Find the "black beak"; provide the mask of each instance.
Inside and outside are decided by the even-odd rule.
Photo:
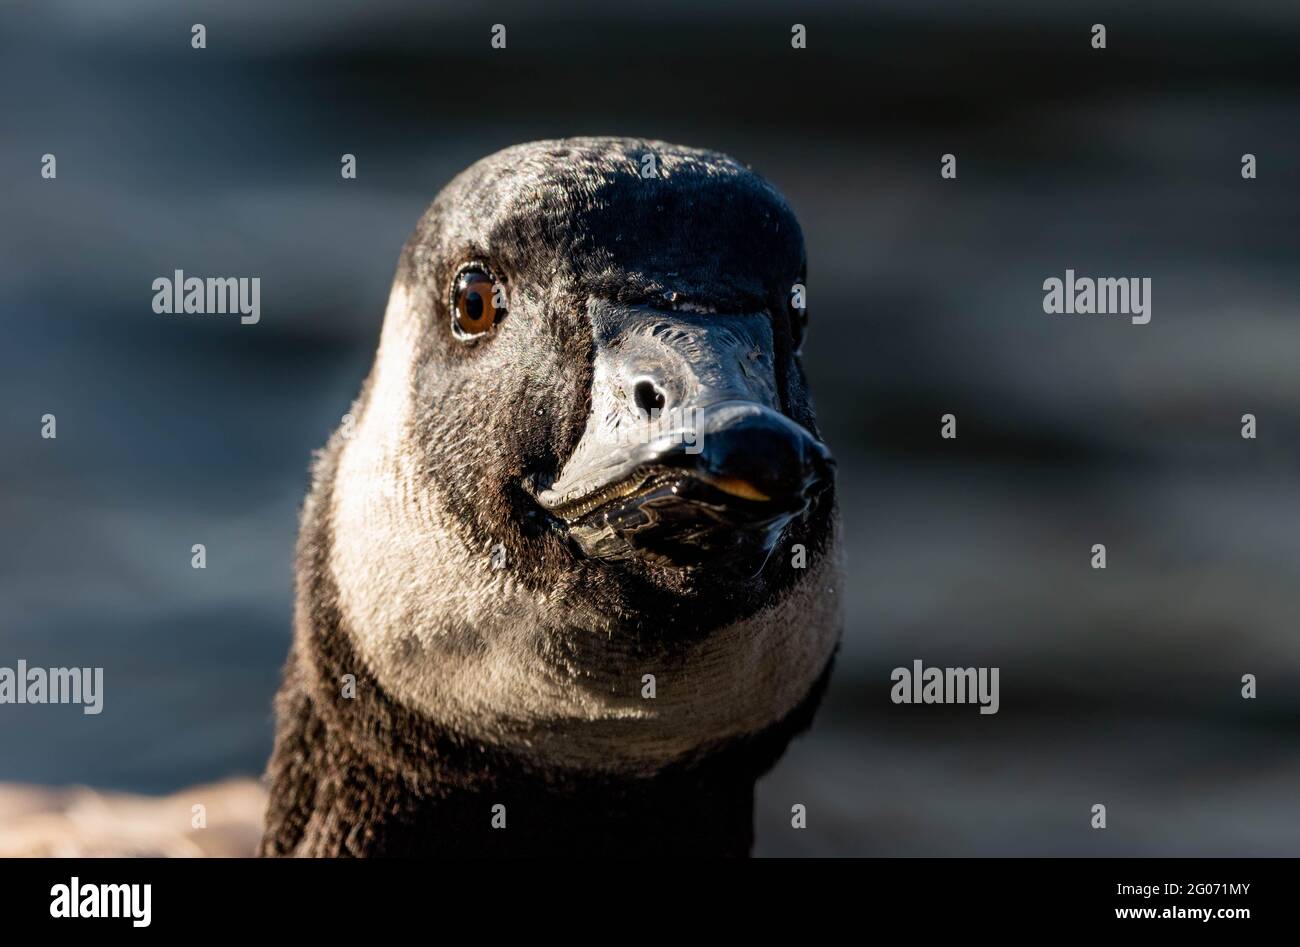
[[[719,561],[750,575],[762,568],[786,524],[807,511],[816,498],[832,484],[834,463],[827,449],[806,431],[778,413],[754,405],[755,413],[701,437],[702,451],[695,455],[675,450],[639,467],[632,479],[641,481],[633,493],[595,509],[570,526],[571,534],[587,555],[615,559],[639,555],[665,565],[690,566]]]
[[[802,511],[813,497],[831,484],[834,462],[826,446],[805,429],[778,412],[755,404],[732,402],[714,406],[701,412],[705,420],[701,427],[700,452],[675,456],[676,463],[699,481],[729,496],[753,503],[760,508]]]
[[[596,314],[597,349],[591,418],[581,443],[550,488],[536,492],[538,502],[565,525],[570,536],[585,556],[613,561],[640,558],[672,568],[718,563],[751,575],[761,569],[790,520],[804,514],[833,481],[834,462],[825,444],[776,408],[770,321],[765,315],[735,316],[667,314],[650,310],[613,310]]]

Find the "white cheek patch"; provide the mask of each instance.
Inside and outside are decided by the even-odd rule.
[[[339,592],[341,619],[360,659],[390,697],[460,735],[512,750],[546,764],[619,772],[649,772],[715,741],[754,732],[784,717],[801,701],[824,668],[838,640],[840,587],[837,552],[766,610],[659,660],[642,656],[629,663],[625,632],[604,625],[590,610],[526,590],[512,579],[511,570],[490,568],[492,537],[484,537],[475,549],[451,526],[432,486],[422,474],[411,437],[413,364],[421,322],[410,313],[408,293],[396,285],[390,298],[368,403],[352,437],[342,442],[333,486],[331,570]],[[583,638],[582,658],[601,665],[591,669],[573,667],[554,645],[564,634]],[[616,696],[589,682],[613,675],[629,679]],[[656,675],[655,698],[641,697],[643,675]]]
[[[343,443],[333,486],[331,569],[339,594],[342,617],[358,653],[384,688],[403,704],[468,735],[489,740],[505,739],[507,732],[559,715],[586,715],[586,699],[539,669],[532,640],[544,624],[543,604],[516,584],[509,570],[489,569],[492,540],[484,536],[481,549],[470,548],[446,523],[436,493],[422,473],[411,442],[413,365],[409,364],[420,322],[407,311],[409,297],[401,287],[395,287],[390,299],[367,407],[352,437]]]

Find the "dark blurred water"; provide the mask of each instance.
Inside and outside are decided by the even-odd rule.
[[[760,787],[759,853],[904,854],[1300,854],[1300,528],[1300,326],[1297,322],[1300,11],[1258,3],[1197,10],[1103,4],[1080,16],[1007,1],[975,14],[957,3],[817,4],[802,13],[811,47],[794,53],[783,8],[761,3],[743,19],[715,5],[676,3],[589,19],[565,3],[544,14],[510,3],[488,15],[412,3],[246,5],[65,2],[8,6],[0,14],[0,115],[0,664],[104,665],[109,686],[103,715],[85,718],[74,708],[7,707],[0,714],[0,779],[156,791],[261,768],[271,741],[270,703],[290,633],[292,547],[309,457],[346,410],[370,363],[397,251],[428,200],[464,164],[512,142],[570,134],[641,134],[733,152],[781,187],[802,219],[809,247],[812,330],[804,352],[824,428],[839,457],[851,579],[838,673],[819,722]],[[892,706],[888,672],[913,660],[1001,666],[1002,711]],[[151,280],[177,270],[262,277],[262,323],[155,316]],[[1043,314],[1042,281],[1065,272],[1153,279],[1153,321]],[[488,52],[489,23],[508,24],[508,52]],[[1111,830],[1088,829],[1092,803],[1109,805]],[[792,802],[809,805],[808,831],[788,829]],[[1090,23],[1108,24],[1109,49],[1088,48]],[[209,49],[189,49],[190,23],[208,25]],[[1239,677],[1258,674],[1260,699],[1241,701]],[[939,440],[939,416],[958,415],[959,439]],[[1109,569],[1088,568],[1092,543],[1107,543]],[[1258,155],[1259,180],[1240,179],[1241,153]],[[338,177],[341,153],[358,155],[358,180]],[[958,155],[958,180],[939,179],[942,153]],[[58,440],[38,437],[43,413],[58,415]],[[1244,412],[1259,417],[1258,440],[1238,437]],[[58,179],[39,178],[43,153],[57,154]],[[189,568],[194,542],[207,544],[208,569]]]

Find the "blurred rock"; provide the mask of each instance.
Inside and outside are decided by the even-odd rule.
[[[252,857],[261,836],[267,793],[256,780],[240,779],[194,787],[163,797],[97,791],[84,787],[58,789],[18,784],[0,784],[0,857]],[[193,829],[194,805],[205,806],[206,827]]]

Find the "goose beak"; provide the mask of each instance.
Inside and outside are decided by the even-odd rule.
[[[613,561],[639,558],[666,567],[692,567],[718,562],[753,575],[762,567],[787,523],[806,512],[833,483],[834,461],[823,442],[777,409],[770,321],[765,314],[727,316],[604,308],[593,314],[597,341],[591,412],[584,436],[552,485],[534,492],[538,503],[562,524],[583,556]]]

